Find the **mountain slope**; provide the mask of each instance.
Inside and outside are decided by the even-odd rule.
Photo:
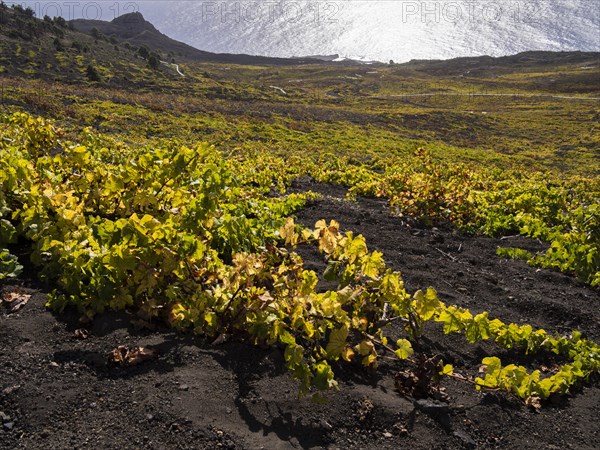
[[[71,22],[76,30],[86,33],[91,33],[94,29],[106,36],[112,36],[136,46],[145,46],[186,60],[220,62],[242,64],[268,64],[285,65],[299,64],[305,62],[318,62],[318,60],[274,58],[241,54],[220,54],[203,51],[179,41],[172,39],[159,31],[138,12],[121,15],[109,22],[98,20],[76,19]]]

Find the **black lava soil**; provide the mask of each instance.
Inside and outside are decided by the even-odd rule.
[[[445,405],[425,399],[414,401],[400,396],[394,386],[395,367],[384,365],[374,374],[351,367],[335,367],[341,389],[324,406],[297,399],[297,386],[285,370],[279,349],[253,347],[234,341],[214,346],[198,337],[177,334],[167,329],[136,331],[127,314],[107,313],[96,318],[92,324],[82,325],[73,311],[56,316],[44,307],[48,289],[35,281],[35,275],[30,269],[20,279],[0,287],[4,293],[18,290],[33,295],[25,307],[14,313],[0,311],[0,449],[360,449],[460,449],[464,448],[527,449],[600,449],[600,384],[597,379],[567,396],[548,403],[539,414],[503,393],[477,391],[470,385],[449,379],[442,382],[451,398]],[[346,200],[344,188],[301,180],[294,184],[293,191],[314,190],[325,195],[297,213],[298,222],[311,227],[319,218],[339,220],[343,229],[365,235],[370,249],[382,251],[388,264],[401,272],[409,292],[434,286],[445,303],[463,306],[475,312],[487,311],[506,322],[525,323],[564,335],[576,328],[595,341],[600,340],[600,293],[567,275],[529,267],[524,262],[504,260],[496,256],[497,246],[522,246],[534,251],[544,250],[542,243],[521,238],[499,239],[467,236],[450,229],[428,229],[389,214],[386,202],[373,199]],[[427,330],[426,352],[440,355],[464,375],[475,376],[482,358],[492,353],[528,366],[537,362],[487,345],[470,345],[460,336],[443,336],[436,325]],[[159,356],[135,366],[118,366],[109,362],[108,355],[118,345],[150,347]],[[321,272],[325,266],[318,255],[308,249],[299,248],[307,267]],[[74,332],[83,327],[90,333],[84,340]]]

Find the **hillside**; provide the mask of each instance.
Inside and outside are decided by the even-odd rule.
[[[157,30],[152,24],[145,20],[141,13],[136,12],[122,15],[114,19],[110,22],[95,20],[76,19],[71,22],[75,29],[88,34],[95,29],[104,35],[109,37],[114,36],[123,41],[135,46],[146,46],[169,56],[185,60],[213,62],[241,64],[258,64],[289,65],[300,64],[308,62],[317,63],[318,60],[275,58],[238,54],[219,54],[202,51],[183,43],[170,38]]]
[[[32,10],[9,8],[5,5],[1,9],[0,32],[0,74],[73,83],[93,81],[114,85],[122,85],[132,82],[150,86],[164,85],[165,80],[180,77],[175,68],[167,66],[148,67],[148,56],[155,53],[156,59],[170,63],[197,61],[222,62],[238,64],[298,65],[305,61],[258,57],[246,55],[219,55],[201,51],[167,37],[159,32],[139,14],[134,13],[121,16],[111,22],[77,20],[69,23],[60,18],[34,18]],[[97,75],[89,79],[88,66],[93,67]],[[140,48],[148,50],[140,53]]]

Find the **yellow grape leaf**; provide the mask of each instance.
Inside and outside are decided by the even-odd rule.
[[[346,346],[342,352],[341,355],[342,359],[348,362],[350,362],[355,355],[355,353],[351,347],[350,346]]]
[[[169,322],[173,324],[173,323],[184,320],[185,318],[186,309],[182,304],[178,303],[177,303],[172,306],[169,316]]]
[[[315,328],[313,323],[309,321],[304,321],[303,326],[302,328],[304,332],[309,339],[313,337],[315,333]]]
[[[319,240],[319,250],[328,254],[332,254],[335,250],[337,245],[336,235],[330,232],[329,229],[325,229],[322,234]]]
[[[480,368],[480,372],[497,377],[500,373],[502,368],[501,361],[498,357],[487,357],[482,360],[482,365]]]
[[[334,389],[332,388],[338,389],[338,384],[334,378],[334,374],[329,364],[325,361],[320,361],[314,365],[314,373],[313,384],[317,389],[321,390]]]
[[[315,228],[316,230],[320,230],[326,228],[327,226],[326,221],[322,219],[315,223]]]
[[[336,235],[339,231],[340,225],[336,220],[331,220],[328,228],[332,233],[336,233]]]
[[[349,332],[348,327],[345,325],[340,328],[332,331],[331,331],[328,343],[326,347],[326,351],[329,357],[336,358],[340,356],[346,345],[346,340],[348,336]]]
[[[382,253],[375,251],[372,254],[364,258],[361,269],[362,273],[366,276],[370,278],[375,279],[379,276],[380,272],[385,266]]]
[[[309,241],[314,236],[312,231],[308,229],[303,229],[302,232],[302,237],[304,241]]]
[[[314,237],[319,240],[319,250],[328,254],[330,254],[334,252],[337,246],[337,238],[339,234],[339,223],[334,220],[331,220],[329,226],[328,226],[324,220],[319,220],[315,225]]]
[[[298,241],[298,235],[295,230],[295,224],[293,218],[288,217],[285,222],[282,226],[279,231],[281,236],[285,241],[286,245],[294,246]]]
[[[454,306],[451,306],[444,309],[434,321],[443,323],[443,330],[445,334],[462,331],[473,318],[472,314],[468,311]]]
[[[425,294],[420,290],[415,292],[412,303],[415,310],[421,320],[426,321],[430,320],[439,309],[441,309],[441,303],[438,298],[437,293],[433,288],[428,288]]]
[[[216,326],[217,324],[217,316],[213,311],[205,313],[204,318],[205,321],[207,325],[207,327],[212,328]]]
[[[450,364],[445,364],[442,369],[439,373],[441,375],[449,376],[453,375],[453,366]]]
[[[294,336],[286,330],[285,330],[280,333],[279,337],[279,341],[285,344],[290,345],[295,344],[296,342]]]
[[[304,355],[304,348],[301,346],[296,344],[292,344],[287,346],[284,352],[284,357],[286,362],[291,366],[297,365],[301,363]]]
[[[352,318],[352,327],[358,329],[362,331],[366,331],[368,327],[369,323],[367,319],[364,317],[360,318],[356,316]]]
[[[352,240],[350,232],[348,237],[349,243],[346,247],[346,251],[345,252],[348,258],[349,263],[352,264],[357,260],[368,254],[368,251],[365,239],[361,234]]]
[[[414,351],[410,342],[406,339],[399,339],[396,344],[397,344],[398,348],[395,352],[396,356],[400,359],[404,360],[410,358],[414,353]]]
[[[85,146],[78,146],[71,149],[72,154],[73,153],[83,153],[87,152],[87,150]]]
[[[362,361],[362,366],[367,367],[371,366],[375,368],[377,367],[377,355],[376,353],[374,354],[370,354],[364,357]]]
[[[374,353],[374,346],[371,342],[367,341],[362,341],[357,345],[353,348],[362,356],[365,356]]]

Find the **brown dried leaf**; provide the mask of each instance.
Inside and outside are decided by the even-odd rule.
[[[154,350],[142,347],[135,347],[129,351],[126,357],[127,364],[135,365],[155,357],[155,352]]]
[[[540,397],[536,396],[529,396],[525,401],[525,405],[533,409],[537,412],[540,412],[542,407]]]
[[[135,347],[131,349],[123,345],[113,349],[108,358],[113,362],[120,364],[136,365],[145,361],[153,358],[156,356],[156,352],[152,349],[141,347]]]
[[[9,313],[13,313],[19,310],[25,306],[31,297],[31,294],[26,294],[16,291],[12,292],[5,292],[2,297],[3,301],[8,304]]]
[[[116,363],[123,364],[126,360],[127,355],[129,351],[127,347],[122,345],[121,345],[111,351],[109,358],[111,361]]]
[[[82,328],[74,331],[74,334],[75,338],[83,340],[88,338],[89,336],[89,331],[83,328]]]

